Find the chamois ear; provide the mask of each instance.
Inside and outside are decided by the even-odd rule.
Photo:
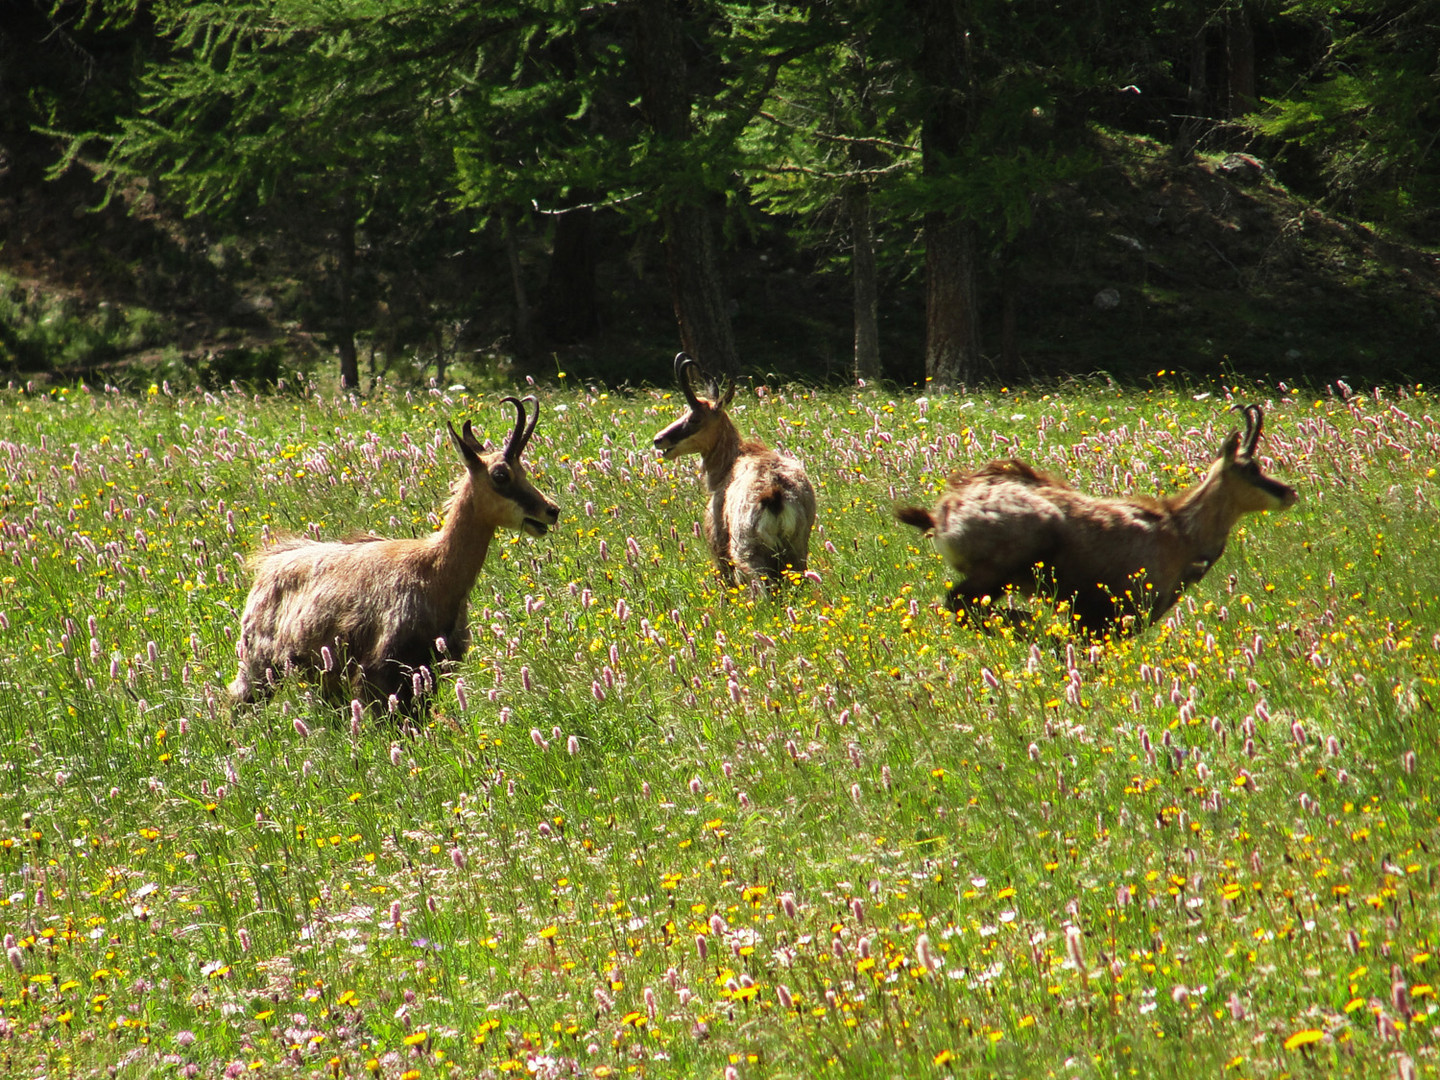
[[[482,469],[483,465],[478,452],[474,447],[479,445],[474,436],[471,422],[468,420],[463,423],[463,433],[457,433],[452,423],[447,421],[447,426],[451,439],[467,468],[472,470]]]
[[[729,406],[734,397],[737,386],[736,380],[732,377],[727,379],[727,384],[723,393],[717,402],[717,407],[723,409]]]
[[[1224,461],[1228,463],[1233,463],[1236,459],[1239,449],[1241,441],[1241,434],[1238,432],[1232,432],[1222,445],[1221,452],[1221,456]]]

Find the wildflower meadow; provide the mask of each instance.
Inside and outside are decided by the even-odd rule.
[[[247,553],[274,535],[428,534],[459,466],[444,425],[466,419],[497,443],[513,420],[496,391],[382,389],[363,399],[293,386],[273,394],[14,387],[0,395],[0,933],[0,1073],[15,1077],[783,1077],[1436,1076],[1440,966],[1440,723],[1439,408],[1431,390],[1176,383],[1158,376],[1149,389],[1094,384],[923,397],[891,388],[748,387],[731,410],[738,427],[802,458],[820,501],[809,574],[771,598],[723,590],[699,531],[704,499],[692,458],[661,462],[650,441],[681,409],[676,393],[547,387],[526,465],[563,513],[546,538],[499,533],[470,602],[474,644],[422,718],[384,718],[333,707],[297,676],[261,707],[229,707]],[[1027,630],[958,627],[943,605],[947,569],[926,539],[892,519],[895,502],[931,503],[952,470],[1017,455],[1096,493],[1170,494],[1198,480],[1248,401],[1266,407],[1265,470],[1301,491],[1293,510],[1244,518],[1219,563],[1160,624],[1133,638],[1095,643],[1071,634],[1065,612],[1038,602]]]

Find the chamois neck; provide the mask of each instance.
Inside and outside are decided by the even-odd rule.
[[[1216,557],[1224,547],[1229,534],[1240,515],[1232,500],[1224,498],[1222,490],[1224,481],[1221,464],[1217,462],[1199,484],[1167,500],[1180,534],[1202,555]]]
[[[496,527],[484,518],[471,494],[472,479],[467,473],[458,479],[445,506],[443,525],[429,537],[428,548],[438,580],[460,597],[468,596],[485,561]]]
[[[712,438],[708,445],[701,453],[701,461],[707,489],[712,492],[720,490],[727,486],[729,476],[741,449],[741,440],[738,432],[727,414],[720,412],[711,424]]]

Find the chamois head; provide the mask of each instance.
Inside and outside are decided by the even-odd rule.
[[[1245,431],[1232,433],[1222,445],[1221,454],[1210,470],[1207,482],[1220,484],[1237,516],[1246,513],[1283,510],[1293,505],[1299,496],[1295,489],[1264,474],[1255,453],[1263,429],[1263,412],[1259,406],[1234,406],[1245,418]]]
[[[498,527],[514,528],[536,537],[543,536],[558,519],[559,507],[529,482],[520,458],[533,433],[538,416],[538,401],[531,395],[523,399],[504,397],[502,401],[513,405],[518,413],[515,426],[500,450],[487,452],[475,437],[470,420],[466,420],[458,434],[452,424],[447,424],[453,442],[466,466],[473,500],[483,509],[483,517]],[[526,403],[531,403],[534,411],[527,418]]]
[[[686,399],[688,410],[684,415],[662,430],[654,438],[654,444],[667,461],[688,453],[704,453],[714,441],[718,428],[718,424],[735,393],[736,385],[732,378],[722,394],[712,379],[707,386],[708,397],[698,397],[691,380],[693,372],[699,369],[698,363],[682,351],[675,358],[675,373],[678,384]]]

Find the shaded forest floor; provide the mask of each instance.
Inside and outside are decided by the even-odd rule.
[[[1101,169],[1039,202],[1030,228],[985,267],[982,321],[991,379],[1007,382],[1103,374],[1128,383],[1166,369],[1205,378],[1223,372],[1313,382],[1431,381],[1440,326],[1440,256],[1331,215],[1294,196],[1254,159],[1219,154],[1176,167],[1161,144],[1127,138],[1101,141]],[[329,377],[333,353],[325,316],[326,251],[272,215],[238,237],[203,221],[177,219],[141,195],[138,213],[127,214],[118,201],[94,213],[100,195],[78,169],[53,184],[0,164],[0,351],[13,377],[102,380],[127,385],[164,377],[183,382],[269,381],[305,365]],[[442,265],[448,289],[462,281],[466,300],[442,316],[425,299],[439,283],[375,276],[367,319],[376,329],[361,338],[362,368],[394,380],[427,379],[443,359],[447,381],[570,374],[614,384],[666,381],[677,341],[658,236],[597,221],[596,297],[602,329],[578,345],[539,341],[526,355],[517,346],[514,281],[500,236],[484,232]],[[797,249],[786,230],[763,221],[727,250],[736,332],[750,374],[829,381],[848,377],[851,314],[841,235],[831,249]],[[915,232],[882,240],[881,337],[887,376],[904,385],[923,381],[923,297],[918,276],[922,238]],[[522,285],[534,297],[545,288],[546,243],[521,248]]]

